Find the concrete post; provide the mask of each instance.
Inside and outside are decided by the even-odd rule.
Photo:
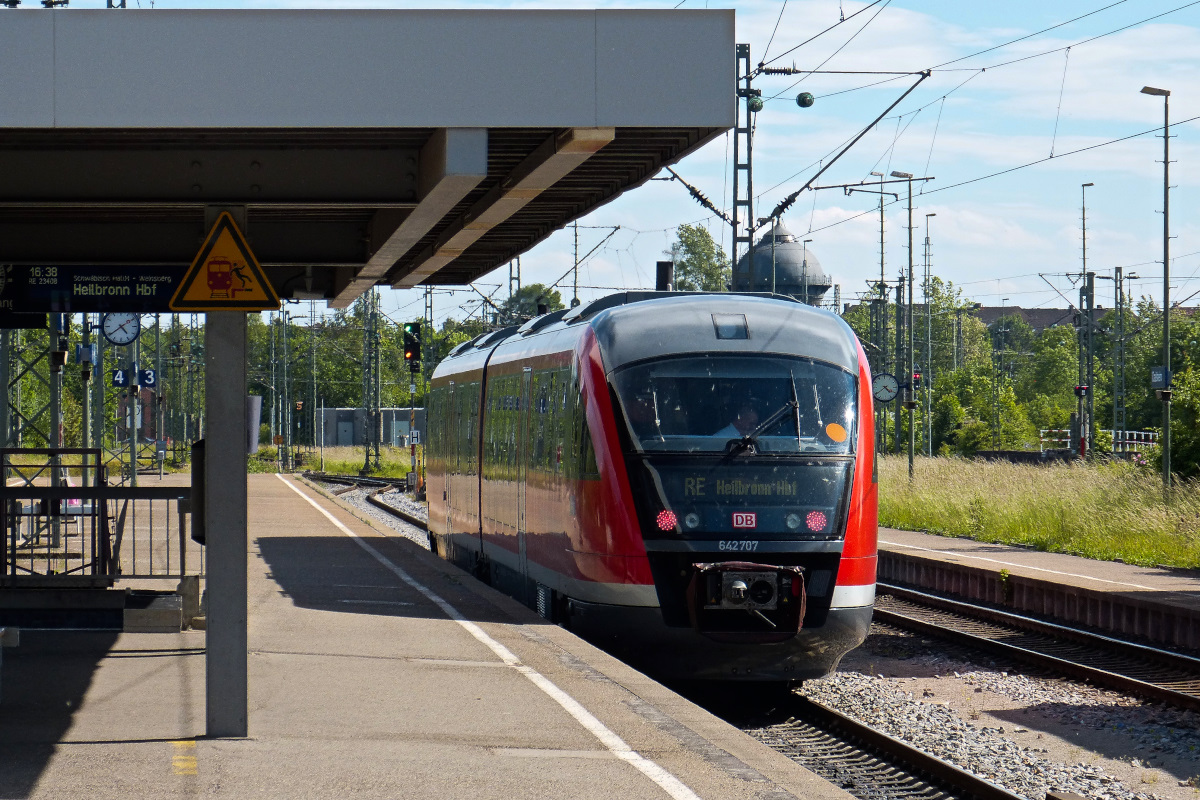
[[[206,418],[210,423],[206,438],[205,492],[205,513],[207,533],[206,729],[208,737],[244,737],[248,735],[247,592],[247,551],[246,376],[247,333],[245,312],[209,312],[205,327]]]

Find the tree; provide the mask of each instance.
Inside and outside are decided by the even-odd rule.
[[[677,239],[666,253],[674,264],[674,289],[680,291],[726,291],[731,281],[731,271],[728,257],[723,250],[713,239],[706,229],[697,225],[684,224],[677,229]]]
[[[564,308],[560,292],[556,290],[549,290],[542,284],[536,283],[522,287],[500,306],[499,314],[501,318],[513,324],[525,321],[537,315],[537,306],[539,302],[547,306],[547,311],[556,311]]]

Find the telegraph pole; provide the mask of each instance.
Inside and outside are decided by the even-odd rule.
[[[1086,427],[1081,419],[1080,431],[1081,438],[1085,438],[1084,453],[1090,455],[1095,443],[1094,398],[1094,329],[1095,325],[1094,312],[1094,273],[1088,273],[1086,264],[1087,250],[1086,225],[1086,189],[1095,183],[1083,183],[1081,187],[1081,210],[1082,266],[1083,287],[1086,292],[1086,306],[1081,303],[1081,308],[1085,313],[1086,373],[1085,384],[1087,388],[1082,399],[1086,418]]]
[[[1122,267],[1114,267],[1114,327],[1113,384],[1113,453],[1115,454],[1123,449],[1121,445],[1123,441],[1123,422],[1122,418],[1123,402],[1122,392],[1123,386],[1124,355],[1123,328]]]
[[[281,426],[284,430],[284,454],[283,467],[285,471],[290,470],[292,463],[292,404],[289,377],[289,369],[290,351],[288,337],[290,324],[288,311],[285,306],[281,311],[282,323],[281,343],[282,347],[281,360],[283,401],[281,407]]]
[[[311,421],[310,436],[310,445],[315,448],[317,444],[317,412],[316,342],[317,326],[317,320],[315,312],[315,301],[310,299],[309,329],[310,351],[310,417]]]
[[[924,283],[923,292],[926,314],[926,323],[925,406],[925,448],[927,456],[932,456],[932,385],[933,381],[932,364],[932,309],[930,299],[931,261],[931,248],[929,230],[929,218],[936,216],[936,212],[926,213],[926,231],[924,253]]]
[[[904,290],[904,276],[901,272],[896,287],[896,323],[895,360],[898,379],[902,387],[904,385],[903,364],[904,321],[905,317],[903,308]],[[894,429],[894,452],[898,455],[901,451],[901,416],[898,402],[895,410]]]

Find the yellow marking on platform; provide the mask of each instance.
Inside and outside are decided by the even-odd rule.
[[[171,742],[176,751],[172,759],[173,774],[184,776],[193,776],[198,775],[198,769],[197,758],[194,754],[196,744],[195,740],[180,740]]]

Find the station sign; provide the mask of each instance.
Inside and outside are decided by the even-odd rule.
[[[165,311],[170,298],[186,272],[186,268],[178,266],[108,265],[99,266],[75,265],[0,265],[0,327],[25,327],[44,319],[44,312],[58,313],[129,312],[153,313]],[[16,324],[3,324],[10,319]]]
[[[1162,366],[1151,366],[1150,370],[1151,386],[1152,389],[1166,389],[1170,387],[1172,377],[1168,369]]]

